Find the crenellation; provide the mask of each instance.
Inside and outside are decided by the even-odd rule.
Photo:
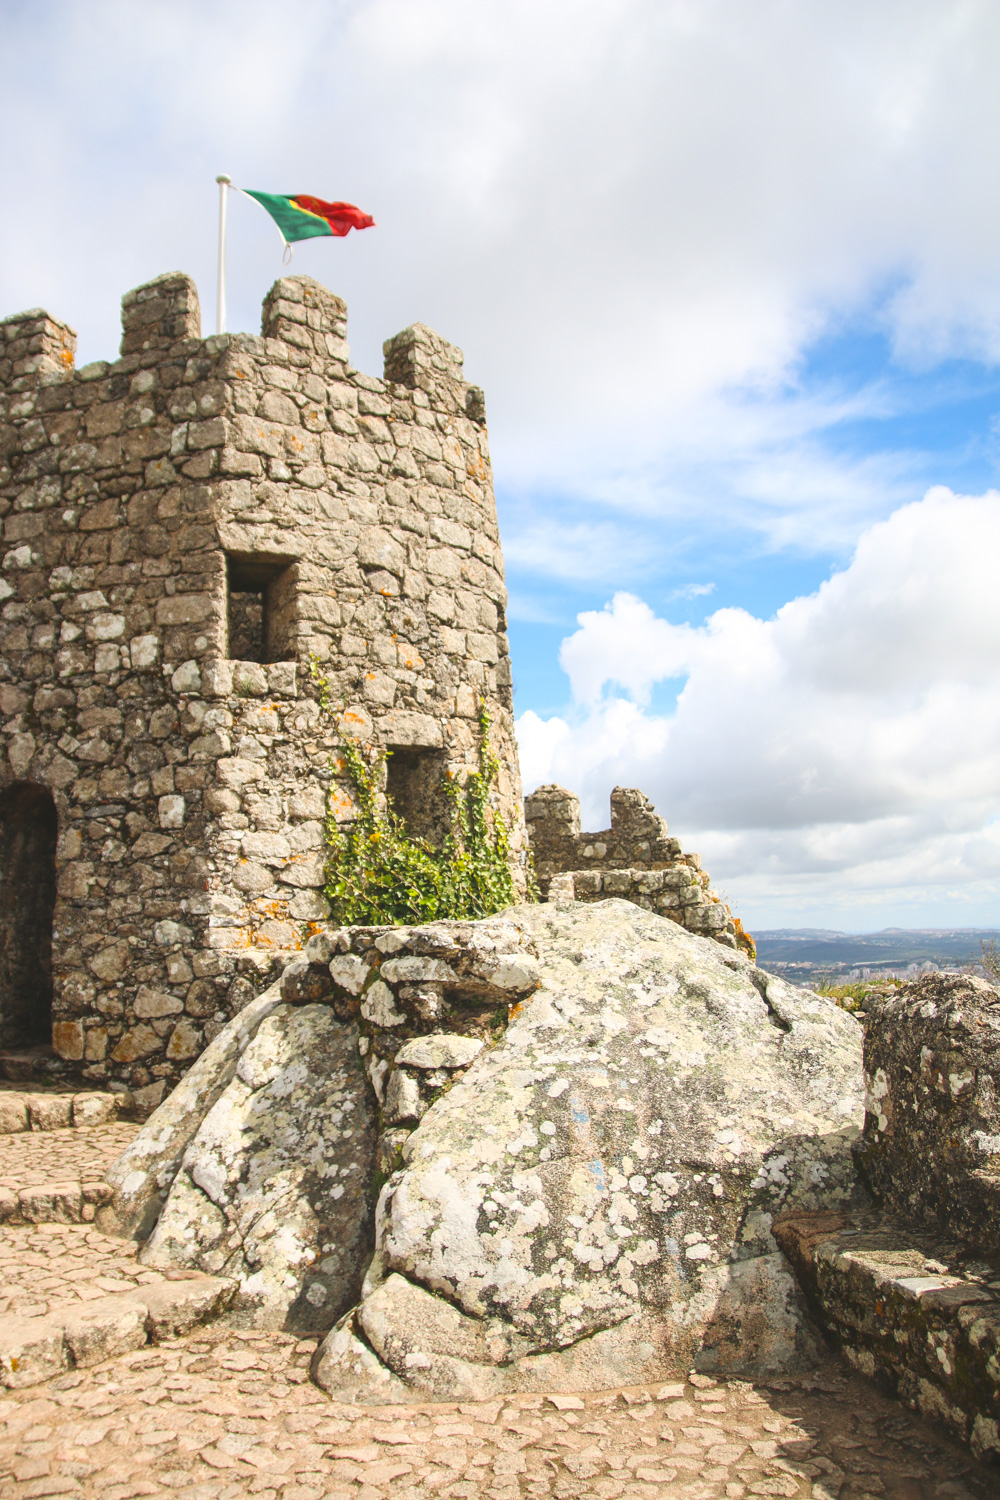
[[[180,272],[165,274],[148,283],[125,294],[122,300],[122,330],[121,353],[123,357],[149,354],[154,351],[175,350],[176,346],[200,339],[201,331],[200,304],[196,286],[191,278]]]
[[[691,931],[734,948],[751,946],[739,925],[712,887],[696,853],[684,853],[678,840],[669,836],[667,825],[641,790],[616,786],[611,793],[611,827],[595,834],[581,831],[579,798],[561,786],[547,783],[525,798],[526,825],[540,890],[549,900],[570,899],[591,903],[613,897],[624,898],[667,917]]]
[[[484,431],[468,414],[460,351],[418,324],[388,342],[386,380],[349,369],[344,302],[308,277],[282,277],[265,299],[261,334],[200,338],[197,289],[188,277],[171,272],[123,298],[122,357],[72,370],[72,331],[39,311],[0,323],[0,515],[5,519],[0,575],[0,697],[5,745],[0,797],[34,785],[50,794],[58,822],[52,1020],[59,1056],[85,1080],[129,1088],[148,1108],[269,972],[267,954],[293,950],[325,912],[321,823],[327,790],[335,817],[348,822],[355,812],[348,785],[330,779],[329,760],[341,733],[406,753],[419,777],[425,752],[456,772],[475,763],[478,698],[485,695],[503,770],[498,795],[521,867],[525,852],[508,670],[502,569]],[[319,714],[308,669],[312,655],[322,660],[337,710],[334,723]],[[186,931],[182,949],[156,939],[169,922]],[[0,1050],[19,1042],[0,1023]]]
[[[47,385],[66,383],[74,370],[77,335],[69,326],[53,318],[44,309],[32,309],[0,321],[0,386],[19,392],[38,391],[34,402],[29,400],[13,409],[12,415],[26,415],[42,400],[41,409],[46,409],[43,397]]]

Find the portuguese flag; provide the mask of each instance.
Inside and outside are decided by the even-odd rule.
[[[318,236],[344,237],[353,229],[359,230],[375,226],[375,220],[353,205],[342,202],[328,202],[307,194],[281,195],[249,190],[241,190],[261,204],[276,222],[286,244]]]

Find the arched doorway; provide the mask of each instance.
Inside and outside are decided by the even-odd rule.
[[[52,926],[56,889],[55,855],[58,813],[50,790],[31,782],[15,782],[0,792],[0,1048],[7,1050],[51,1043],[52,1020]]]

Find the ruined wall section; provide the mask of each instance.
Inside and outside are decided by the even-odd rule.
[[[461,352],[418,324],[387,343],[385,380],[349,368],[344,302],[307,277],[282,278],[264,301],[263,334],[201,338],[197,292],[189,278],[174,273],[124,297],[122,358],[73,370],[73,332],[40,310],[0,322],[0,705],[4,743],[0,786],[27,779],[51,788],[59,815],[53,1038],[59,1053],[85,1077],[128,1085],[152,1104],[270,969],[269,953],[299,945],[304,924],[324,919],[322,821],[331,754],[339,736],[439,756],[442,769],[475,763],[479,698],[488,704],[503,777],[497,800],[523,860],[523,834],[506,636],[504,583],[481,391],[463,382]],[[269,633],[265,662],[229,658],[227,592],[261,586],[268,601]],[[308,670],[318,656],[336,713],[322,714]],[[348,788],[334,793],[337,816],[353,814]]]
[[[615,787],[611,794],[611,828],[595,833],[581,832],[579,798],[561,786],[548,783],[525,798],[525,817],[540,890],[548,899],[572,899],[588,902],[617,896],[671,918],[689,930],[732,947],[745,944],[741,928],[713,889],[697,853],[684,853],[680,841],[669,836],[666,821],[658,815],[649,799],[638,789]]]

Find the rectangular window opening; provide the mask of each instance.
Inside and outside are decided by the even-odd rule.
[[[227,655],[230,660],[266,663],[295,659],[292,631],[295,615],[296,564],[285,559],[227,554]]]
[[[448,803],[443,788],[446,765],[445,752],[437,750],[415,750],[411,748],[396,748],[388,755],[386,793],[397,815],[401,817],[411,838],[423,838],[435,848],[440,848],[450,826]]]

